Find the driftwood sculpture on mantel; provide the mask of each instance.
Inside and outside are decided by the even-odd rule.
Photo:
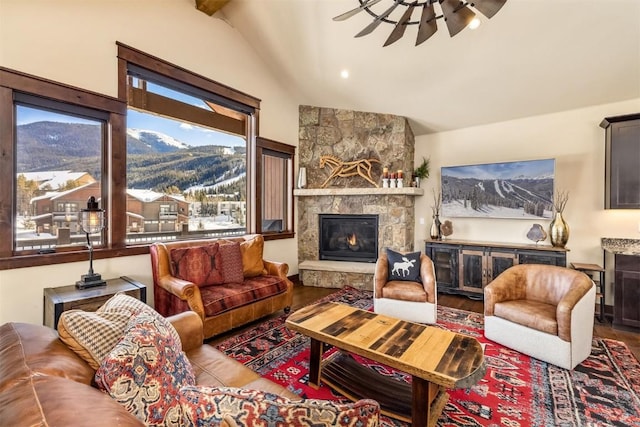
[[[358,175],[365,179],[376,187],[380,186],[371,177],[372,163],[380,163],[379,159],[364,159],[345,162],[334,156],[328,155],[320,157],[320,168],[324,168],[326,164],[333,169],[332,170],[329,176],[320,187],[325,188],[331,180],[337,177],[349,177]]]

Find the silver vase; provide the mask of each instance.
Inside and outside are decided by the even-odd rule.
[[[562,212],[556,212],[554,217],[550,225],[550,239],[552,246],[562,248],[564,248],[568,241],[569,237],[569,227],[562,215]]]
[[[299,189],[304,189],[307,185],[307,178],[306,167],[300,167],[299,169],[297,185]]]

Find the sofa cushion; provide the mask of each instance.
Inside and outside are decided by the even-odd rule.
[[[206,286],[225,283],[222,268],[222,258],[219,249],[220,243],[216,242],[210,245],[206,245],[183,248],[170,249],[170,253],[171,263],[174,276],[193,283],[199,286]]]
[[[299,426],[372,426],[377,426],[379,421],[379,404],[372,400],[361,400],[355,403],[340,404],[329,401],[307,399],[295,401],[270,393],[254,390],[222,387],[218,388],[186,386],[180,390],[180,403],[182,407],[184,426],[225,425],[232,427],[274,426],[278,425]]]
[[[95,374],[95,381],[99,389],[105,391],[119,403],[148,426],[180,426],[182,416],[178,396],[180,388],[186,385],[195,385],[195,377],[191,366],[179,342],[175,340],[171,331],[164,322],[159,321],[157,317],[143,312],[129,321],[123,337],[105,358]]]
[[[221,256],[221,264],[224,283],[242,282],[244,280],[243,267],[243,260],[240,247],[240,243],[236,242],[228,242],[230,243],[221,244],[219,248]]]
[[[387,248],[388,268],[388,281],[393,281],[397,280],[402,281],[409,281],[420,282],[420,252],[416,252],[404,254],[388,249]]]
[[[240,283],[227,283],[222,286],[212,286],[200,288],[200,291],[205,311],[207,317],[215,316],[230,310],[279,294],[287,290],[287,284],[283,279],[276,276],[267,275],[269,276],[258,276],[246,279]]]
[[[533,300],[509,300],[496,303],[494,307],[494,315],[512,322],[556,336],[558,335],[558,324],[556,316],[557,306]]]
[[[168,328],[176,341],[180,344],[180,338],[173,326],[148,305],[124,293],[119,293],[112,297],[95,312],[87,312],[75,309],[63,312],[59,320],[57,329],[60,338],[66,345],[91,366],[95,371],[99,367],[103,359],[115,346],[122,337],[126,327],[131,318],[141,313],[145,313],[155,317]]]
[[[240,247],[242,255],[243,270],[244,277],[253,277],[266,274],[263,261],[263,257],[264,239],[262,235],[257,235],[251,239],[246,240],[240,243]]]

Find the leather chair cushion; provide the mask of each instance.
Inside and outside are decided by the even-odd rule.
[[[184,387],[180,390],[180,400],[184,415],[183,426],[214,425],[245,426],[263,424],[278,424],[303,427],[308,426],[317,427],[343,425],[370,427],[378,426],[380,409],[378,403],[372,400],[360,400],[354,403],[337,403],[310,399],[293,401],[277,395],[254,390],[234,388]]]
[[[554,305],[532,300],[510,300],[496,303],[494,309],[494,315],[509,321],[556,336],[558,335],[558,323],[556,317],[556,306]]]
[[[181,411],[178,401],[179,389],[184,386],[196,384],[195,376],[190,363],[182,349],[180,342],[175,340],[168,322],[163,322],[153,315],[143,313],[130,320],[120,341],[104,359],[95,375],[95,382],[99,389],[107,392],[110,396],[147,425],[158,426],[180,425]]]
[[[418,302],[427,302],[427,294],[422,284],[420,283],[408,281],[391,281],[386,283],[382,290],[381,298]]]

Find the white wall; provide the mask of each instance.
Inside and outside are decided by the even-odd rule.
[[[431,159],[431,176],[422,186],[425,190],[425,195],[416,199],[416,249],[424,250],[424,241],[428,236],[428,229],[431,223],[432,190],[440,187],[440,167],[447,166],[540,159],[555,158],[556,187],[570,192],[569,200],[563,216],[570,226],[567,261],[603,264],[603,252],[600,246],[600,237],[634,238],[639,240],[640,210],[604,210],[604,168],[605,130],[598,126],[604,117],[640,112],[640,99],[539,116],[417,137],[415,160],[421,160],[423,156]],[[451,237],[456,239],[511,243],[532,243],[525,237],[534,222],[542,223],[548,231],[550,220],[529,220],[442,218],[452,220],[454,232]],[[420,225],[420,218],[424,218],[426,224]]]
[[[207,15],[195,9],[195,0],[58,0],[54,1],[32,0],[0,0],[0,66],[117,97],[117,41],[121,42],[261,99],[260,134],[265,137],[297,146],[298,104],[290,98],[286,89],[271,75],[253,50],[236,30],[222,20]],[[72,284],[88,270],[88,262],[0,271],[0,324],[10,321],[42,323],[43,288]],[[149,298],[152,302],[152,280],[148,255],[94,261],[94,269],[105,278],[127,275],[147,285]],[[290,274],[297,274],[297,259],[296,238],[266,243],[265,256],[270,259],[286,262],[291,266]]]

